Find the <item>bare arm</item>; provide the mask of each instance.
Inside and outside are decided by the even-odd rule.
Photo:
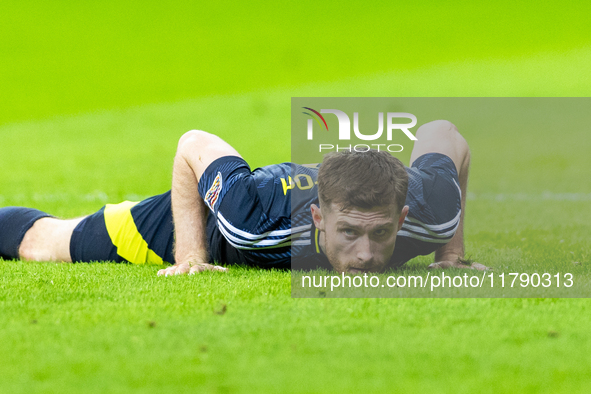
[[[435,262],[428,267],[431,268],[470,268],[480,270],[485,270],[489,268],[479,263],[473,263],[470,265],[463,264],[464,252],[463,229],[465,198],[465,193],[463,193],[461,202],[462,210],[458,227],[454,236],[450,241],[450,242],[444,245],[435,252]]]
[[[411,163],[423,154],[430,153],[441,153],[451,158],[456,167],[461,193],[461,213],[459,225],[454,236],[450,241],[435,252],[435,262],[428,268],[471,268],[481,270],[488,269],[484,265],[477,263],[466,265],[462,263],[464,256],[464,247],[463,232],[466,203],[466,198],[470,161],[470,151],[467,143],[452,123],[442,120],[437,120],[426,124],[420,127],[417,132],[417,139],[411,155]]]
[[[435,252],[435,262],[427,268],[470,268],[480,270],[487,270],[487,267],[479,263],[474,262],[469,265],[463,263],[464,255],[463,226],[465,199],[465,195],[462,195],[462,211],[458,228],[454,236],[450,241]]]
[[[176,264],[171,267],[159,271],[157,275],[169,275],[200,272],[206,270],[226,271],[228,269],[209,264],[209,258],[206,234],[206,222],[208,209],[198,191],[198,183],[201,176],[207,167],[218,158],[229,155],[240,156],[233,148],[218,137],[202,131],[189,131],[180,140],[174,162],[171,197],[172,201],[172,208],[175,231],[175,256]]]
[[[198,181],[190,161],[196,159],[184,150],[180,150],[175,158],[173,169],[173,176],[171,196],[173,217],[175,228],[175,259],[177,265],[189,264],[190,266],[195,265],[208,264],[209,260],[208,249],[206,238],[206,231],[207,207],[198,192]]]
[[[488,267],[475,262],[468,265],[464,263],[464,255],[465,251],[463,234],[466,203],[467,186],[468,180],[470,155],[468,150],[459,167],[459,179],[461,194],[461,212],[459,224],[455,234],[449,242],[438,249],[435,253],[435,262],[428,267],[431,268],[470,268],[478,270],[487,270]]]

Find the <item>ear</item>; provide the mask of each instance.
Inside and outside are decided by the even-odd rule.
[[[398,231],[401,229],[405,219],[409,211],[409,206],[405,205],[402,210],[399,217],[398,224]]]
[[[318,230],[323,231],[324,231],[324,226],[323,217],[320,209],[317,205],[313,204],[310,205],[313,221],[315,226]]]

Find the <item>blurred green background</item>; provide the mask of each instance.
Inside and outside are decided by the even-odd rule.
[[[503,0],[494,2],[457,1],[452,3],[433,1],[416,2],[276,1],[252,2],[226,1],[62,1],[23,1],[3,0],[0,5],[0,124],[103,109],[124,108],[149,103],[169,102],[192,98],[267,89],[280,86],[288,89],[310,83],[327,82],[386,73],[402,73],[452,64],[449,72],[426,82],[418,75],[413,86],[390,86],[390,90],[376,89],[376,95],[396,96],[455,95],[588,95],[589,77],[573,74],[573,67],[582,71],[589,66],[589,53],[579,54],[563,64],[559,59],[591,44],[591,3],[587,1],[559,2],[524,2]],[[495,60],[510,61],[502,76],[530,81],[516,93],[510,83],[498,81],[499,73],[489,70],[486,61]],[[525,58],[552,52],[559,64],[513,68]],[[484,60],[476,69],[464,65]],[[345,95],[356,96],[354,90]],[[553,88],[547,85],[558,80]]]

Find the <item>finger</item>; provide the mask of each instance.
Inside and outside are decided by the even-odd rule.
[[[171,275],[171,273],[174,268],[174,266],[164,269],[160,270],[158,274],[161,275],[167,276]]]
[[[169,276],[174,275],[176,268],[177,267],[173,266],[166,269],[164,274],[165,276]]]
[[[490,270],[492,269],[482,264],[478,263],[472,263],[471,266],[472,269],[483,271]]]
[[[181,274],[185,274],[189,272],[190,267],[189,265],[185,263],[186,264],[174,265],[172,266],[158,271],[158,276],[169,276]]]
[[[173,274],[175,275],[186,274],[190,272],[191,267],[188,263],[184,263],[184,264],[177,265]]]
[[[428,266],[428,269],[445,269],[453,267],[458,267],[458,266],[455,262],[451,261],[440,261],[442,262],[437,262],[433,263]]]
[[[195,265],[191,267],[190,270],[189,274],[194,274],[199,273],[205,270],[204,269],[201,265]]]
[[[225,268],[220,266],[216,266],[208,264],[198,264],[193,266],[192,266],[190,270],[190,274],[201,273],[199,272],[208,271],[206,270],[212,271],[227,272],[227,268]]]

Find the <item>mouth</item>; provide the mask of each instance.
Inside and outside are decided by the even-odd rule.
[[[370,271],[372,270],[359,268],[354,267],[350,267],[347,271],[350,273],[355,274],[360,274],[372,272]]]
[[[378,265],[374,265],[370,266],[366,266],[362,268],[353,266],[354,267],[348,267],[346,270],[347,273],[356,274],[360,274],[371,273],[376,274],[384,272],[384,271],[386,267]]]

